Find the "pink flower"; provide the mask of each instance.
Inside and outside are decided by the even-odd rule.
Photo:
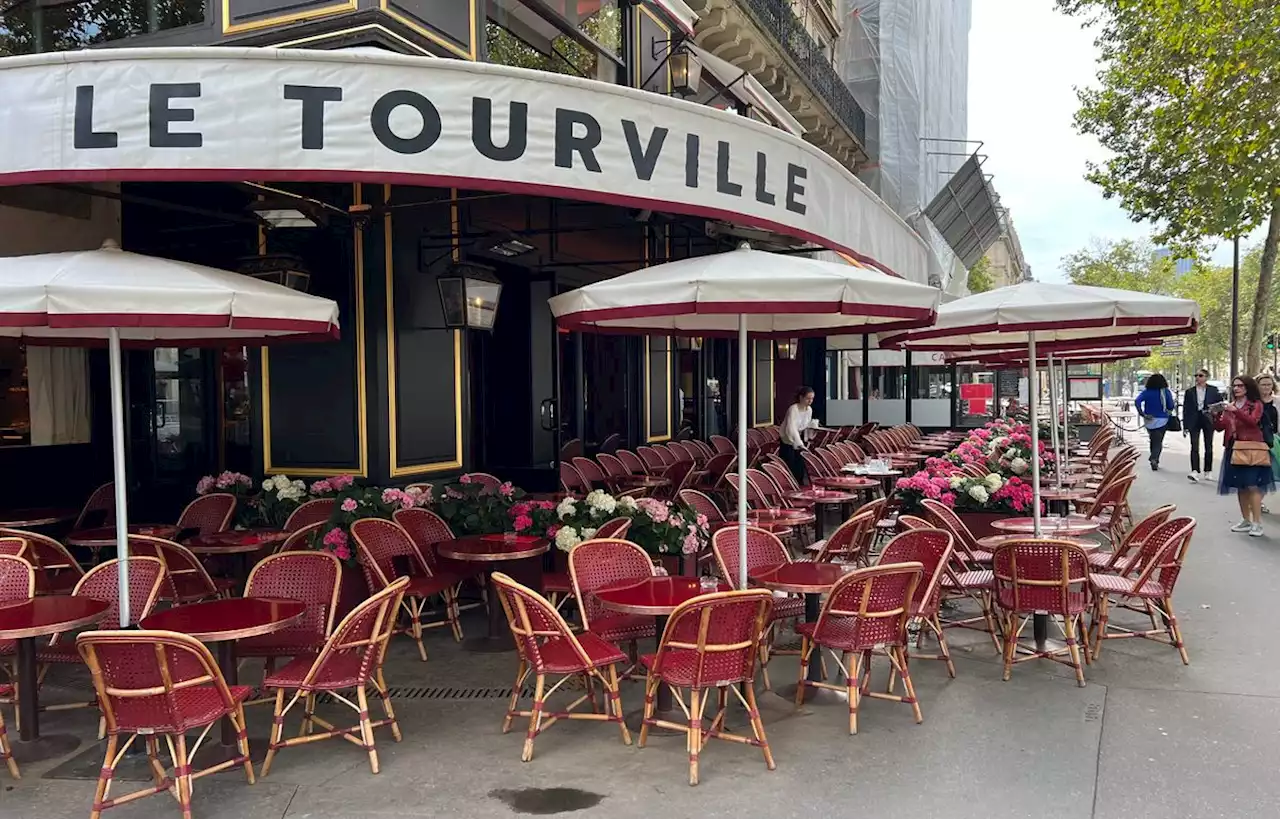
[[[563,526],[560,524],[555,524],[548,527],[547,532],[547,537],[553,540],[559,531]]]
[[[939,498],[940,501],[945,505],[949,507],[954,507],[956,499],[954,492],[943,492]]]
[[[698,537],[692,533],[684,537],[682,550],[684,554],[695,554],[699,549],[701,544]]]
[[[531,527],[533,524],[532,518],[526,515],[519,515],[514,520],[513,527],[516,532],[521,532]]]
[[[311,485],[310,490],[311,494],[316,495],[323,495],[333,491],[333,487],[331,481],[326,479],[322,479],[315,482]]]
[[[472,477],[468,474],[464,474],[458,481],[463,484],[468,484],[472,483]]]
[[[203,476],[197,484],[196,491],[198,495],[203,495],[208,493],[215,487],[215,479],[211,476]]]
[[[334,527],[327,532],[322,539],[322,543],[332,549],[336,550],[343,547],[347,547],[348,541],[347,535],[345,531],[339,527]]]
[[[523,516],[527,516],[530,511],[530,504],[526,503],[517,503],[512,505],[509,511],[509,516],[514,519]]]
[[[514,493],[514,485],[508,481],[500,484],[498,488],[499,494],[505,497],[511,497]]]
[[[350,475],[339,475],[329,479],[329,483],[334,491],[341,491],[354,484],[354,477]]]
[[[708,520],[706,516],[702,514],[698,514],[696,518],[696,523],[697,527],[705,529],[708,524]]]
[[[342,560],[349,560],[351,556],[350,548],[344,544],[335,548],[334,551],[335,556]]]
[[[654,565],[653,572],[654,576],[667,576],[670,574],[665,567],[661,565]]]
[[[353,498],[345,498],[341,505],[341,510],[348,513],[356,511],[358,504]]]

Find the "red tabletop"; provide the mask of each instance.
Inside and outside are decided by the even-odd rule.
[[[853,467],[845,467],[843,471],[856,477],[863,477],[875,480],[881,480],[899,477],[904,474],[902,470],[893,469],[877,472],[868,472],[856,473]]]
[[[824,489],[808,489],[789,492],[785,495],[788,499],[808,502],[829,504],[830,503],[847,503],[857,500],[856,496],[847,492]]]
[[[281,543],[289,537],[289,533],[277,529],[261,528],[260,529],[234,530],[206,535],[199,535],[185,541],[185,545],[193,552],[199,554],[232,554],[253,552]]]
[[[72,531],[65,540],[70,545],[80,547],[103,547],[116,545],[116,530],[113,525]],[[169,539],[179,532],[176,526],[165,524],[128,524],[128,534],[150,536]]]
[[[0,512],[0,528],[16,528],[48,526],[67,521],[74,520],[78,515],[78,510],[72,509],[49,507],[33,507],[4,510]]]
[[[1004,543],[1014,540],[1026,539],[1026,535],[1018,534],[1003,534],[983,537],[976,541],[979,546],[989,551],[993,550]],[[1074,544],[1087,551],[1097,550],[1101,544],[1095,542],[1076,538],[1055,535],[1053,539],[1062,540]]]
[[[635,580],[623,581],[598,589],[593,593],[606,608],[624,613],[659,616],[668,615],[683,603],[700,595],[712,593],[712,590],[702,590],[699,578],[679,577],[649,577]],[[730,591],[731,587],[723,583],[718,583],[714,591]]]
[[[1052,501],[1063,501],[1082,500],[1087,498],[1091,498],[1096,494],[1093,490],[1077,488],[1077,489],[1068,488],[1058,489],[1050,487],[1041,488],[1040,494],[1042,499]]]
[[[56,596],[41,596],[26,600],[0,603],[0,639],[21,639],[53,634],[81,627],[95,622],[101,618],[109,607],[109,603],[86,597]]]
[[[749,522],[769,523],[780,522],[794,524],[801,524],[814,521],[814,514],[809,510],[793,508],[769,507],[771,508],[749,509],[747,516]]]
[[[1041,519],[1041,535],[1061,535],[1084,534],[1098,531],[1101,527],[1101,523],[1087,518],[1074,516],[1065,518],[1046,516]],[[990,527],[1003,531],[1024,534],[1034,534],[1034,523],[1032,517],[1019,517],[992,521]]]
[[[287,627],[300,618],[306,610],[306,604],[299,601],[275,598],[231,598],[181,606],[150,615],[139,623],[142,629],[166,630],[184,633],[202,642],[222,642],[271,633]]]
[[[834,477],[812,477],[810,482],[818,487],[851,490],[879,488],[880,482],[876,479],[852,475]]]
[[[848,572],[855,567],[842,564],[805,561],[782,564],[756,570],[750,573],[750,579],[759,586],[779,591],[808,594],[818,594],[826,592]]]
[[[545,538],[512,534],[495,534],[467,537],[438,543],[436,547],[438,554],[444,557],[463,561],[482,562],[494,562],[515,560],[538,556],[547,552],[550,547],[550,541]]]

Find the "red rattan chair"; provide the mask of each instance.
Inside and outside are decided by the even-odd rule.
[[[289,534],[287,538],[275,548],[273,555],[287,552],[311,551],[313,539],[320,536],[322,530],[327,528],[327,521],[312,523]]]
[[[634,453],[628,450],[621,449],[616,452],[616,456],[619,461],[628,470],[628,474],[637,475],[645,475],[648,471],[644,462]]]
[[[879,508],[876,504],[883,505],[883,501],[877,501],[872,504],[868,504],[842,524],[825,541],[814,545],[819,547],[814,562],[834,562],[865,566],[869,565],[870,559],[869,551],[875,524],[879,516]]]
[[[37,574],[35,568],[26,560],[15,555],[0,554],[0,606],[5,603],[28,600],[35,595]],[[9,639],[0,639],[0,654],[7,655],[15,651],[17,641]]]
[[[1130,574],[1129,568],[1132,564],[1134,555],[1148,536],[1169,519],[1176,510],[1176,506],[1169,504],[1158,508],[1134,525],[1124,536],[1120,543],[1110,552],[1095,551],[1088,554],[1091,571],[1112,572],[1123,575]]]
[[[612,643],[591,632],[575,635],[553,605],[539,594],[500,572],[493,572],[493,583],[505,612],[520,658],[515,680],[502,728],[503,733],[508,733],[515,717],[529,717],[529,723],[521,757],[524,762],[532,761],[536,736],[560,719],[605,721],[618,724],[624,744],[631,745],[631,738],[624,721],[618,686],[617,663],[626,661],[626,655]],[[562,709],[553,711],[546,710],[546,700],[568,680],[582,678],[586,692]],[[533,703],[531,710],[518,710],[519,701],[530,674],[534,677]],[[599,713],[594,690],[594,682],[599,682],[606,698],[606,713]],[[574,712],[586,700],[591,700],[592,713]],[[548,687],[548,675],[559,675],[560,679]]]
[[[572,465],[591,489],[603,488],[608,480],[605,471],[597,462],[585,457],[575,457],[572,461]]]
[[[911,615],[918,626],[916,649],[922,648],[928,631],[932,631],[939,644],[939,655],[929,655],[907,652],[908,659],[933,659],[945,662],[949,677],[955,678],[955,668],[939,616],[943,580],[950,562],[954,547],[954,538],[944,530],[933,528],[911,529],[895,537],[888,543],[879,558],[878,564],[885,565],[916,562],[922,564],[924,573],[914,593]]]
[[[336,498],[319,498],[305,502],[294,510],[287,519],[283,528],[284,532],[293,533],[314,524],[327,522],[331,516],[336,505]]]
[[[12,757],[12,751],[7,736],[2,713],[0,713],[0,757],[5,763],[10,774],[15,780],[20,778],[20,773],[17,763]],[[13,695],[13,688],[9,685],[0,685],[0,701],[8,701]]]
[[[727,437],[720,435],[712,435],[709,439],[710,444],[716,453],[725,453],[732,454],[736,453],[736,444]]]
[[[104,720],[107,743],[90,817],[97,819],[104,810],[161,792],[174,791],[185,819],[190,819],[194,780],[241,765],[250,784],[255,782],[248,744],[243,705],[252,690],[247,686],[228,686],[209,650],[194,638],[171,631],[137,631],[92,631],[81,634],[74,645],[90,670]],[[155,785],[115,798],[107,798],[116,767],[136,738],[143,736]],[[193,770],[191,763],[212,728],[223,717],[229,718],[237,731],[237,755],[202,770]],[[174,780],[169,780],[159,754],[159,737],[163,737],[173,762]],[[187,732],[202,729],[195,742],[188,747]],[[129,736],[121,748],[121,735]]]
[[[633,666],[638,655],[636,641],[656,636],[655,620],[651,617],[618,613],[607,609],[593,594],[594,590],[622,581],[653,576],[653,563],[643,549],[628,541],[614,538],[587,540],[574,546],[569,553],[568,560],[574,595],[581,611],[583,628],[609,642],[629,644],[629,653]]]
[[[630,476],[631,472],[615,454],[600,453],[597,457],[597,462],[603,471],[605,484],[615,489],[618,479]]]
[[[233,579],[225,578],[213,579],[196,556],[188,548],[170,540],[150,536],[130,535],[128,539],[130,555],[148,556],[160,559],[165,567],[165,579],[159,599],[172,605],[182,605],[224,597],[237,582]]]
[[[0,537],[18,537],[26,540],[28,547],[28,558],[36,568],[36,594],[52,594],[69,593],[84,574],[83,570],[64,545],[46,535],[25,530],[0,528]]]
[[[90,495],[71,528],[80,529],[91,525],[96,526],[108,526],[115,523],[115,509],[114,482],[107,482],[97,487]],[[94,520],[98,513],[105,513],[100,520]]]
[[[639,457],[644,465],[646,473],[657,474],[667,466],[667,460],[661,452],[653,447],[649,446],[640,446],[636,448],[636,453]]]
[[[801,488],[796,481],[789,468],[784,464],[776,462],[767,462],[762,465],[762,471],[766,473],[780,489],[782,491],[797,491]]]
[[[194,530],[200,535],[207,535],[225,531],[229,526],[236,509],[237,497],[228,493],[212,493],[197,498],[189,503],[180,515],[176,525],[180,533],[186,530]]]
[[[708,522],[712,524],[726,521],[726,517],[714,500],[708,495],[703,492],[692,489],[683,489],[678,494],[679,500],[697,513],[706,517]]]
[[[332,630],[341,588],[342,565],[338,558],[328,551],[311,550],[304,552],[283,552],[265,558],[254,567],[247,580],[243,598],[279,598],[304,602],[307,608],[299,621],[278,632],[238,640],[235,653],[240,657],[265,658],[266,677],[274,670],[275,661],[280,658],[317,654],[323,647]]]
[[[1099,521],[1102,525],[1101,533],[1113,547],[1123,541],[1125,512],[1128,507],[1128,497],[1130,490],[1136,479],[1136,475],[1131,472],[1119,476],[1099,488],[1092,503],[1082,510],[1083,515],[1089,519]]]
[[[644,655],[642,661],[648,670],[645,692],[645,711],[638,744],[644,748],[651,727],[679,730],[687,735],[690,786],[699,784],[699,759],[705,738],[732,741],[760,748],[768,770],[776,769],[754,694],[754,677],[761,636],[770,616],[773,598],[768,590],[754,589],[703,595],[683,603],[671,615],[655,654]],[[656,699],[660,685],[666,685],[688,718],[687,723],[675,723],[655,718]],[[728,732],[723,728],[730,691],[747,712],[752,731],[751,737]],[[703,715],[713,690],[718,695],[715,710],[708,720]]]
[[[778,629],[776,625],[779,621],[790,620],[797,622],[804,616],[804,598],[794,595],[775,598],[766,630],[761,639],[761,668],[765,690],[772,690],[767,666],[774,654],[796,654],[794,650],[774,649]],[[792,562],[790,554],[776,535],[764,529],[747,526],[747,577],[761,569]],[[737,526],[727,526],[712,533],[712,549],[720,574],[731,587],[738,590],[740,575],[740,558]]]
[[[542,592],[558,611],[567,601],[575,599],[572,579],[569,572],[543,572]],[[596,539],[623,539],[631,524],[630,518],[619,517],[611,519],[600,525],[592,537]]]
[[[464,483],[473,483],[480,486],[482,493],[489,494],[497,493],[502,483],[501,479],[496,476],[489,473],[479,472],[471,472],[460,476],[460,481]]]
[[[583,455],[584,447],[581,439],[575,437],[565,442],[561,447],[560,456],[560,461],[569,461],[573,458]]]
[[[129,626],[133,626],[150,614],[160,596],[166,578],[162,561],[156,557],[139,556],[128,559]],[[99,623],[118,626],[120,619],[118,569],[119,561],[114,559],[97,565],[84,575],[72,592],[72,596],[93,598],[110,604]],[[36,648],[37,661],[42,664],[79,664],[82,657],[64,632],[52,636],[48,645]]]
[[[930,529],[935,528],[935,523],[914,515],[899,515],[898,522],[904,530]]]
[[[796,629],[802,635],[801,661],[796,698],[797,707],[801,706],[807,686],[845,692],[849,702],[849,734],[857,734],[857,713],[862,695],[911,704],[917,724],[923,719],[909,671],[906,647],[908,622],[911,618],[911,602],[923,575],[923,566],[917,562],[897,564],[883,564],[853,571],[839,580],[831,590],[816,622],[800,624]],[[812,651],[825,647],[845,678],[845,685],[807,680]],[[873,654],[882,649],[889,660],[892,668],[889,692],[870,691],[870,673]],[[896,676],[902,679],[904,695],[892,693]]]
[[[463,639],[456,600],[458,579],[451,575],[436,576],[408,533],[396,522],[375,518],[366,518],[355,521],[350,528],[352,537],[356,542],[361,563],[368,586],[373,590],[386,590],[401,573],[394,564],[397,558],[409,563],[409,583],[399,596],[403,609],[409,620],[408,628],[396,631],[409,633],[416,644],[422,661],[428,660],[422,637],[424,628],[451,627],[455,641]],[[438,594],[444,601],[444,619],[425,623],[421,617],[432,612],[425,607],[428,600]]]
[[[653,497],[666,500],[674,499],[679,491],[688,487],[695,463],[690,460],[681,460],[667,466],[660,471],[660,476],[669,482],[665,485],[655,489]]]
[[[1184,664],[1190,663],[1173,605],[1173,593],[1195,530],[1195,520],[1186,516],[1168,520],[1145,538],[1138,553],[1129,565],[1136,577],[1129,577],[1100,573],[1090,574],[1094,608],[1091,619],[1093,634],[1092,658],[1099,657],[1103,640],[1138,637],[1166,643],[1177,649]],[[1110,613],[1113,605],[1143,612],[1150,620],[1150,629],[1138,630],[1122,627],[1110,622]]]
[[[431,570],[434,577],[452,577],[458,584],[468,579],[483,578],[484,569],[472,563],[445,558],[438,554],[438,544],[456,539],[452,529],[438,514],[427,509],[417,507],[393,512],[393,518],[409,535],[423,560]],[[483,602],[464,604],[459,603],[458,610],[463,611],[482,606]]]
[[[974,535],[952,509],[939,501],[927,498],[922,501],[926,517],[933,521],[936,525],[952,534],[957,551],[971,567],[991,564],[992,553],[980,547]]]
[[[1010,680],[1012,665],[1034,659],[1048,659],[1074,668],[1078,685],[1085,686],[1083,664],[1088,661],[1088,634],[1083,627],[1083,615],[1089,608],[1089,578],[1087,554],[1081,547],[1065,541],[1030,538],[1005,542],[997,548],[993,556],[994,597],[1003,636],[1004,680]],[[1040,650],[1020,644],[1018,637],[1027,619],[1036,613],[1061,618],[1065,647]],[[1082,659],[1078,638],[1084,641],[1085,655]],[[1016,656],[1020,650],[1024,656]]]
[[[580,497],[591,491],[591,486],[581,474],[569,462],[563,462],[559,464],[560,483],[563,491],[573,496]]]
[[[8,556],[21,558],[27,560],[30,556],[28,552],[28,541],[20,537],[0,537],[0,556]]]
[[[278,749],[340,736],[367,751],[372,774],[380,770],[373,732],[377,727],[390,726],[395,742],[402,739],[383,673],[383,664],[389,640],[395,629],[396,614],[411,580],[401,576],[355,607],[335,629],[318,655],[298,657],[263,679],[263,688],[276,691],[272,737],[261,771],[266,778]],[[337,727],[314,715],[316,696],[323,693],[333,695],[333,699],[357,710],[358,724],[347,727]],[[297,737],[283,738],[284,717],[299,701],[304,703],[302,731]],[[381,700],[385,719],[370,721],[367,690],[371,685]],[[319,733],[310,733],[314,724],[325,730]],[[356,703],[346,697],[351,690],[355,691]],[[286,694],[291,691],[293,695],[286,701]]]

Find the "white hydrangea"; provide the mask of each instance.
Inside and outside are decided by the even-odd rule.
[[[1010,448],[1005,451],[1005,457],[1010,459],[1014,458],[1018,456],[1018,450],[1015,448]]]
[[[1010,464],[1010,468],[1015,474],[1020,475],[1025,473],[1029,467],[1028,461],[1020,457],[1014,457]]]
[[[968,495],[974,500],[979,503],[986,503],[989,499],[989,495],[987,489],[983,486],[979,484],[975,484],[969,488]]]
[[[624,511],[629,512],[634,512],[639,506],[634,498],[626,495],[617,501],[617,506]]]
[[[1000,475],[993,473],[989,473],[984,480],[985,486],[989,491],[994,492],[998,490],[1002,487],[1004,482]]]
[[[608,493],[601,490],[594,490],[586,496],[585,501],[590,509],[595,513],[610,514],[614,512],[617,506],[617,500]]]
[[[961,488],[965,481],[965,477],[958,475],[950,477],[950,489],[955,490]]]
[[[584,540],[588,540],[594,538],[598,530],[594,528],[584,527],[581,532],[581,538]]]
[[[565,526],[558,531],[555,538],[557,548],[567,552],[583,540],[574,528]]]
[[[576,511],[576,503],[574,499],[570,497],[565,497],[558,505],[556,510],[558,518],[563,519],[575,513]]]

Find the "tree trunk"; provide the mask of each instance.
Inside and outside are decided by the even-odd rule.
[[[1251,316],[1249,338],[1246,355],[1246,374],[1255,375],[1261,371],[1261,357],[1267,318],[1270,308],[1270,298],[1273,276],[1277,255],[1277,248],[1280,243],[1280,199],[1273,203],[1260,262],[1260,272],[1256,294]]]

